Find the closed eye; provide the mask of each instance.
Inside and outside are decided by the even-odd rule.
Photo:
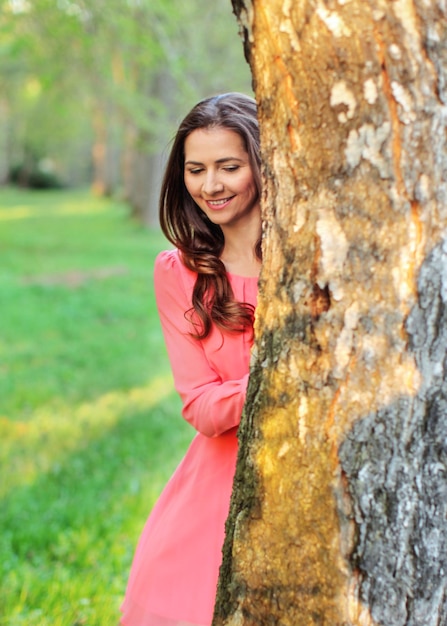
[[[196,175],[202,172],[203,170],[203,168],[191,168],[186,171],[191,174]]]
[[[233,172],[238,170],[240,166],[238,165],[231,165],[229,166],[225,166],[223,169],[228,172]]]

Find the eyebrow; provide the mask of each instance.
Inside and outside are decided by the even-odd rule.
[[[218,159],[215,163],[220,164],[230,161],[234,161],[243,162],[243,159],[242,159],[235,157],[225,157]],[[204,165],[202,164],[204,163],[191,160],[185,161],[185,165]]]

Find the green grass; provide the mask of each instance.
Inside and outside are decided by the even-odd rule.
[[[129,219],[125,205],[73,191],[32,192],[0,188],[0,625],[5,626],[116,626],[134,547],[150,508],[187,447],[193,432],[179,417],[180,404],[173,387],[154,302],[152,272],[154,257],[166,245],[159,231],[148,232]]]

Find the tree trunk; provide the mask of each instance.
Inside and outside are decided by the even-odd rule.
[[[264,257],[256,325],[255,353],[240,436],[240,449],[213,626],[314,625],[434,626],[447,624],[447,331],[447,144],[447,6],[442,0],[358,0],[232,1],[242,29],[259,107],[264,169],[263,217],[265,226]]]
[[[163,158],[161,154],[151,152],[151,139],[146,131],[139,131],[131,126],[127,131],[123,163],[123,174],[125,197],[132,209],[132,216],[147,227],[158,227],[158,201],[163,171]]]
[[[173,101],[175,90],[175,84],[171,76],[164,70],[149,76],[140,77],[140,90],[146,94],[147,103],[146,124],[140,128],[131,120],[127,124],[126,145],[123,163],[123,175],[125,190],[125,197],[131,206],[133,216],[148,227],[158,227],[158,202],[165,160],[166,138],[166,128],[170,126],[169,111],[174,110]]]
[[[114,113],[111,106],[107,104],[101,104],[96,106],[93,116],[93,120],[94,142],[92,148],[93,178],[92,185],[92,189],[95,194],[102,196],[111,196],[116,190],[118,183],[120,172],[120,157],[119,142],[115,136],[114,119]]]
[[[7,103],[4,99],[0,98],[0,185],[5,185],[8,181],[11,166],[10,159],[10,142],[9,131],[10,117]]]

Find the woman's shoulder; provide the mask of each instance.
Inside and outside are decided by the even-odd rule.
[[[175,269],[180,262],[179,253],[179,249],[163,250],[158,254],[155,260],[155,268],[159,269],[162,271]]]
[[[190,286],[194,284],[196,278],[196,274],[187,268],[184,264],[181,258],[181,253],[177,248],[160,252],[155,259],[154,272],[155,280],[160,283],[166,282],[170,283],[175,282],[180,282],[185,284],[185,286]]]

